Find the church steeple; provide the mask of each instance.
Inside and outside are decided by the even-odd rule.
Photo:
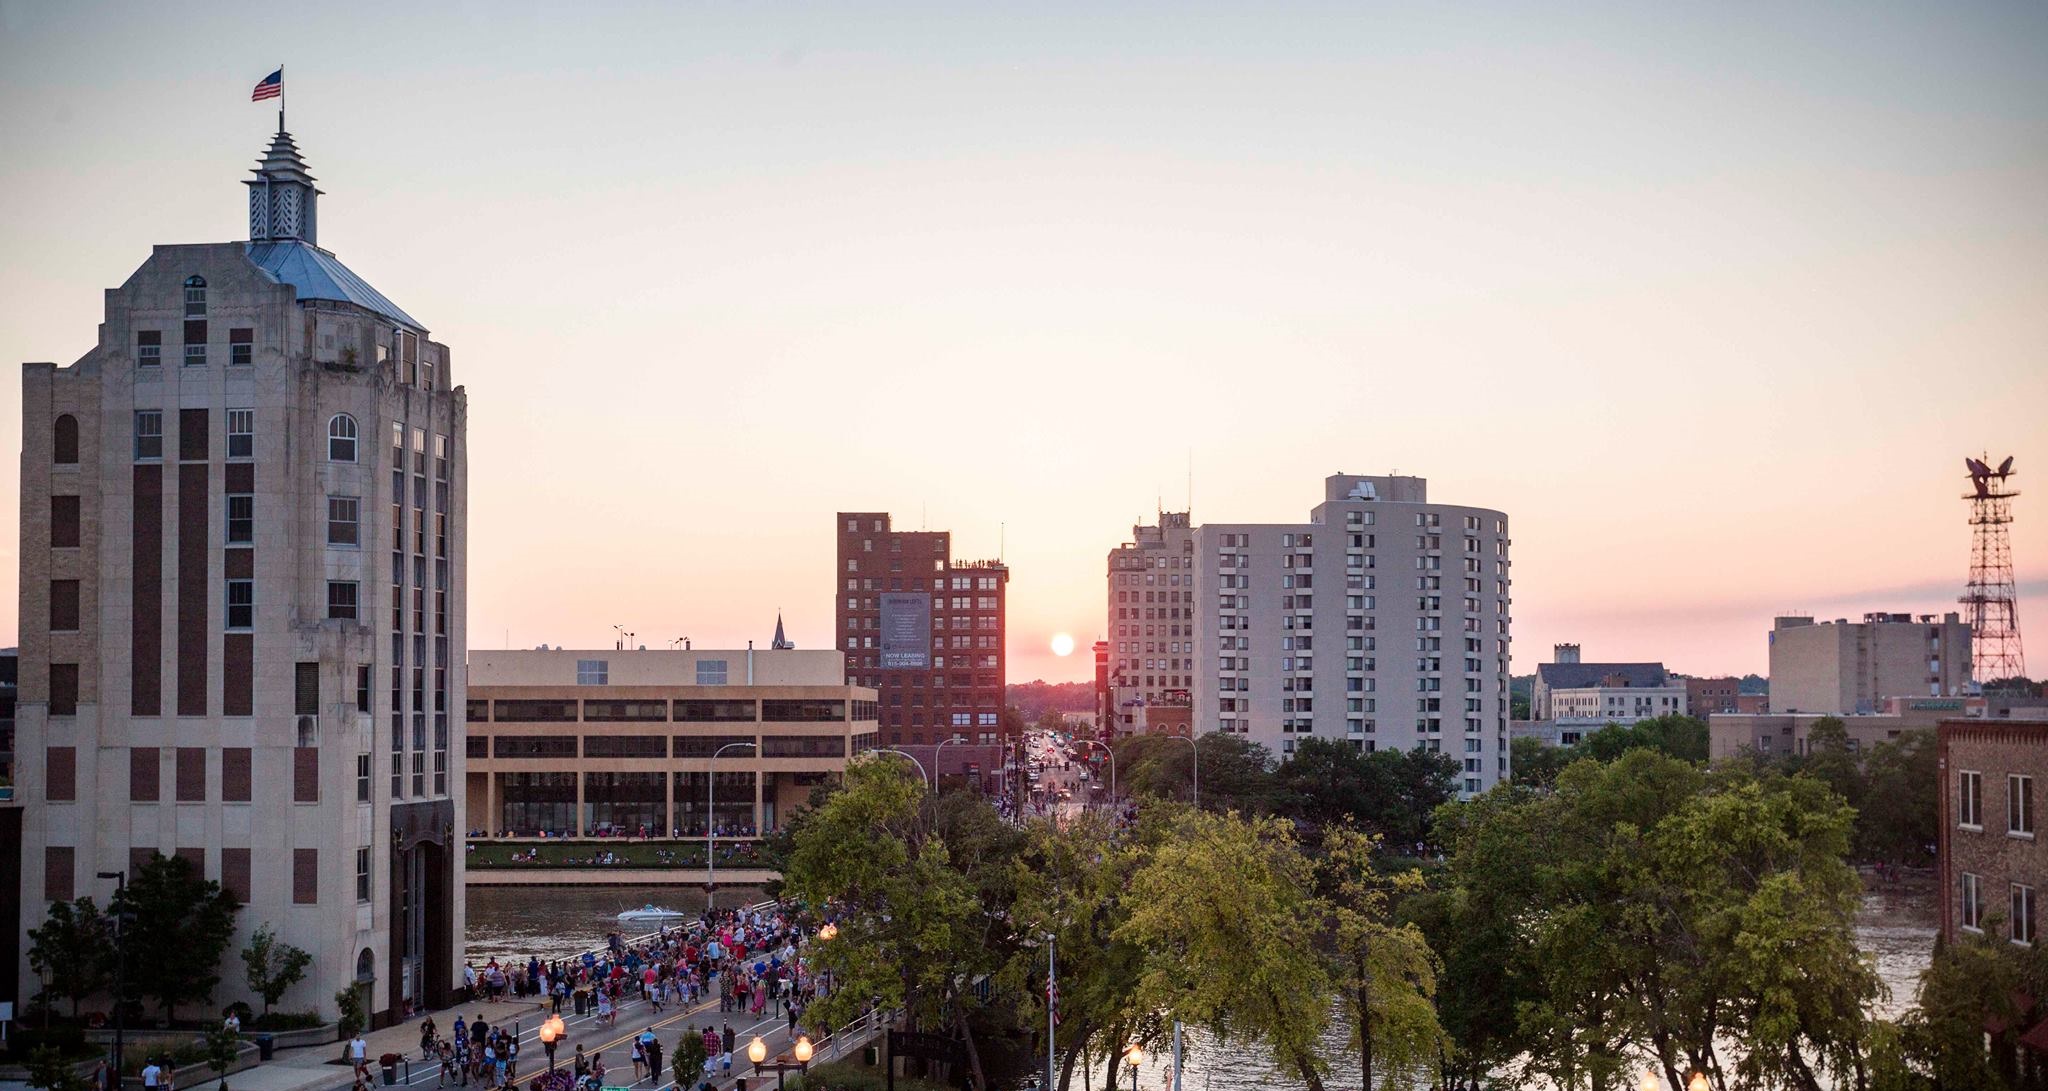
[[[320,194],[290,134],[281,128],[253,173],[255,177],[244,182],[249,188],[250,242],[297,240],[317,246],[317,198]]]
[[[776,626],[771,648],[775,650],[787,650],[792,649],[796,646],[786,638],[784,628],[782,616],[778,610]]]

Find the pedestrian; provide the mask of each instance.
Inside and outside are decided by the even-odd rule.
[[[366,1059],[367,1051],[367,1043],[359,1032],[352,1039],[349,1044],[349,1055],[357,1074],[366,1074],[367,1063]]]
[[[145,1091],[160,1091],[163,1075],[163,1070],[154,1057],[150,1057],[140,1073]]]
[[[635,1075],[633,1082],[637,1083],[641,1079],[645,1066],[643,1046],[637,1037],[631,1044],[629,1052]]]

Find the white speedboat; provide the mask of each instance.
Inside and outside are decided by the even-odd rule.
[[[656,906],[651,903],[639,909],[630,909],[619,913],[616,918],[622,923],[654,923],[687,919],[692,915],[685,912]]]

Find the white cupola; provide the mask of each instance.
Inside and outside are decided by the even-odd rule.
[[[317,247],[317,198],[320,194],[290,134],[281,129],[253,172],[255,177],[244,182],[249,188],[250,242],[298,240]]]

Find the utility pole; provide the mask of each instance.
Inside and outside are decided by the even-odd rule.
[[[115,1089],[121,1087],[123,1080],[122,1072],[125,1028],[125,957],[124,922],[128,912],[125,902],[125,871],[97,872],[97,878],[116,880],[117,891],[114,901],[114,943],[116,950],[116,963],[114,979],[114,1038],[112,1046],[112,1069]]]
[[[1055,1066],[1055,1033],[1057,1021],[1056,1005],[1057,1001],[1056,970],[1053,934],[1047,933],[1048,964],[1048,1031],[1046,1064],[1045,1091],[1052,1091]]]

